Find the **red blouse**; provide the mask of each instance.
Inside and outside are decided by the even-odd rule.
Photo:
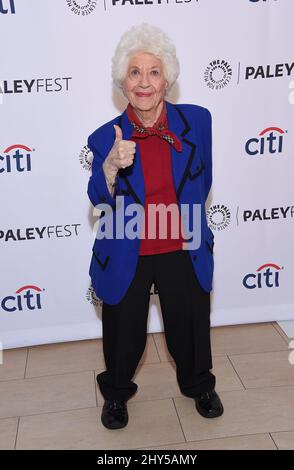
[[[145,238],[141,238],[139,250],[139,255],[146,255],[164,253],[182,249],[182,245],[183,239],[181,235],[181,219],[174,186],[172,173],[171,150],[170,144],[165,140],[156,135],[149,135],[143,138],[136,136],[137,132],[134,132],[131,138],[139,147],[145,187],[146,200],[145,203],[145,218],[144,222],[145,230]],[[148,222],[148,206],[151,204],[163,204],[166,206],[173,204],[173,209],[176,215],[171,216],[170,211],[163,212],[163,220],[166,213],[166,239],[159,236],[159,215],[149,217],[149,225]],[[166,106],[164,101],[161,114],[153,127],[148,129],[163,127],[168,130],[168,124]],[[132,106],[129,104],[126,111],[129,120],[141,128],[144,127],[139,119]],[[148,227],[153,228],[155,238],[148,238]],[[176,238],[172,238],[172,220],[177,219],[173,226],[174,226]]]

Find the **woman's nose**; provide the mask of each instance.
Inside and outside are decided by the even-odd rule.
[[[141,75],[140,85],[146,87],[150,85],[149,76],[147,72],[143,72]]]

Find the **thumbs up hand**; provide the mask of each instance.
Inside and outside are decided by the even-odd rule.
[[[116,125],[114,125],[115,133],[115,141],[121,141],[122,139],[122,131],[120,127]]]
[[[115,134],[115,140],[113,146],[108,155],[104,163],[106,168],[108,167],[112,173],[117,172],[121,168],[125,168],[133,164],[134,156],[136,149],[136,143],[132,141],[128,140],[123,140],[122,131],[120,127],[114,124]]]
[[[113,145],[102,166],[109,191],[113,195],[113,190],[118,170],[121,168],[125,168],[133,164],[134,156],[136,149],[136,143],[132,141],[123,140],[122,131],[120,127],[114,124],[115,134],[115,140]]]

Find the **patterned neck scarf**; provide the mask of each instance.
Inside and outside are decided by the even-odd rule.
[[[168,124],[167,115],[166,104],[164,101],[162,111],[160,115],[155,124],[151,127],[144,127],[131,104],[129,103],[126,110],[127,116],[129,120],[134,128],[133,132],[132,137],[141,138],[145,139],[149,136],[157,136],[170,144],[174,147],[176,151],[181,152],[182,148],[182,144],[176,134],[172,132],[168,129]]]

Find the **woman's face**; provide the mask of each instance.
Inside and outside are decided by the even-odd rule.
[[[163,65],[160,59],[159,59],[152,54],[143,52],[135,54],[131,57],[128,66],[126,77],[122,84],[124,94],[134,108],[140,111],[148,111],[155,110],[160,102],[164,99],[167,83],[164,74]]]

